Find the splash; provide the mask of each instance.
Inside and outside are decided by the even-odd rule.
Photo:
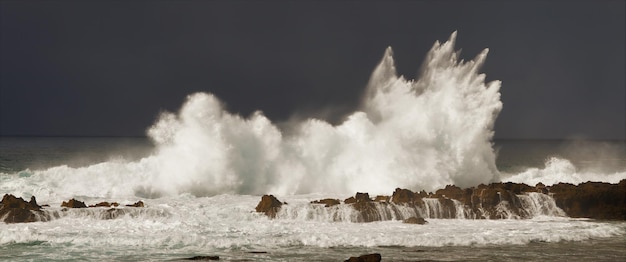
[[[487,48],[470,61],[462,61],[454,48],[456,32],[446,42],[433,45],[416,80],[408,80],[396,73],[391,47],[386,50],[379,65],[374,70],[364,94],[360,108],[339,125],[334,125],[319,119],[308,119],[289,124],[289,130],[295,130],[287,135],[259,111],[245,117],[227,112],[220,101],[212,94],[204,93],[190,94],[178,113],[165,112],[147,132],[156,146],[155,152],[146,158],[132,162],[114,161],[81,168],[58,167],[36,172],[26,180],[20,180],[19,191],[31,187],[30,194],[57,199],[61,194],[100,197],[130,196],[153,197],[186,194],[206,196],[228,193],[233,194],[261,194],[270,192],[281,195],[302,194],[314,192],[348,194],[360,191],[386,195],[397,187],[432,191],[450,184],[466,187],[500,180],[491,143],[494,122],[502,107],[499,90],[500,81],[485,83],[485,75],[478,72],[488,53]]]
[[[621,179],[626,179],[626,172],[622,171],[603,173],[582,170],[578,170],[569,160],[556,157],[551,157],[545,161],[545,168],[530,168],[522,172],[515,174],[503,175],[503,182],[525,183],[531,185],[535,185],[538,183],[542,183],[545,185],[553,185],[561,182],[564,183],[579,184],[589,181],[598,182],[619,183]]]
[[[443,44],[436,42],[430,51],[418,80],[407,80],[396,73],[391,48],[387,49],[380,63],[371,76],[360,111],[355,112],[337,127],[318,119],[310,119],[293,124],[294,134],[286,136],[259,111],[246,118],[225,111],[219,100],[211,94],[199,93],[190,95],[178,114],[166,113],[147,131],[158,147],[154,180],[149,190],[168,194],[186,192],[202,195],[226,193],[256,194],[270,192],[281,194],[295,194],[315,192],[346,193],[361,191],[376,193],[387,193],[398,187],[433,190],[452,183],[463,187],[489,182],[499,179],[491,143],[493,123],[502,106],[499,92],[500,82],[485,83],[485,75],[477,73],[486,58],[487,50],[483,51],[472,61],[460,61],[454,47],[456,32]]]

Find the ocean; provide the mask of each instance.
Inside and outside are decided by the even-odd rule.
[[[25,261],[109,260],[114,261],[168,261],[199,256],[217,256],[224,261],[340,261],[367,253],[380,253],[385,261],[626,261],[626,222],[568,218],[552,198],[540,193],[528,193],[518,197],[532,217],[528,219],[470,219],[459,215],[454,219],[442,219],[440,202],[424,197],[425,209],[390,214],[385,221],[358,223],[353,209],[346,203],[326,209],[309,201],[325,198],[344,199],[358,192],[368,192],[370,196],[389,195],[397,188],[431,192],[451,184],[462,188],[497,182],[511,182],[550,185],[561,182],[576,184],[589,181],[617,183],[626,177],[626,147],[624,141],[554,140],[494,140],[494,122],[502,108],[499,81],[485,82],[485,75],[479,71],[489,50],[485,50],[469,61],[460,60],[454,47],[456,32],[447,42],[435,43],[427,55],[418,80],[408,80],[396,73],[391,47],[387,49],[371,76],[360,107],[337,125],[315,118],[293,119],[283,123],[274,123],[261,112],[243,116],[228,112],[219,98],[209,93],[190,93],[178,112],[163,112],[142,138],[36,137],[0,137],[0,194],[10,194],[27,199],[35,196],[52,216],[51,221],[13,224],[0,223],[0,260]],[[285,203],[274,220],[254,211],[263,194],[272,194]],[[121,203],[121,207],[112,213],[105,207],[61,209],[61,203],[74,198],[91,205],[104,201]],[[429,222],[424,225],[403,224],[402,219],[419,215]],[[142,208],[124,207],[140,200],[146,205]],[[378,212],[385,212],[378,203]]]
[[[312,216],[307,208],[309,201],[332,196],[346,199],[350,194],[331,195],[318,193],[278,196],[281,200],[304,209],[303,213],[273,220],[252,211],[260,199],[259,195],[224,194],[200,197],[189,194],[156,198],[145,198],[131,195],[123,196],[101,196],[85,193],[71,195],[91,205],[103,201],[117,201],[124,204],[142,200],[147,206],[113,220],[103,220],[100,215],[107,208],[93,208],[66,212],[59,218],[51,221],[20,224],[0,224],[0,260],[22,261],[87,260],[144,261],[166,261],[202,255],[219,256],[223,261],[340,261],[349,257],[369,253],[380,253],[385,261],[534,261],[539,260],[562,261],[621,261],[626,259],[626,221],[602,221],[544,216],[526,220],[514,220],[428,219],[429,223],[423,226],[404,224],[400,221],[387,221],[367,223],[354,223],[347,221],[335,221],[326,215]],[[49,210],[56,210],[61,213],[60,202],[68,200],[71,196],[42,187],[73,181],[44,181],[46,174],[38,175],[39,170],[98,168],[98,164],[139,161],[153,153],[154,147],[148,138],[1,137],[0,142],[0,194],[10,193],[27,198],[35,194],[40,204],[50,204]],[[584,170],[597,170],[596,166],[605,166],[611,170],[626,170],[625,144],[621,141],[498,140],[494,145],[499,155],[497,165],[503,173],[544,168],[546,161],[555,156],[569,157]],[[568,151],[583,144],[591,153],[586,158],[579,152]],[[99,184],[86,181],[74,181],[79,184],[97,188]],[[597,158],[600,151],[613,154],[613,158]]]

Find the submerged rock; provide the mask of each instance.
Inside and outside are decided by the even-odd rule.
[[[372,253],[374,254],[370,254],[362,255],[358,257],[351,257],[347,260],[344,261],[346,262],[379,262],[383,259],[382,258],[381,254],[377,253]]]
[[[64,200],[61,205],[61,207],[74,208],[87,208],[87,207],[84,202],[83,202],[73,198],[66,202]]]
[[[139,201],[133,204],[127,205],[124,206],[131,207],[144,207],[144,203],[141,201]]]
[[[411,217],[402,221],[404,222],[402,223],[411,224],[417,224],[422,225],[428,223],[424,218],[420,217]]]
[[[277,198],[272,195],[264,195],[259,203],[256,208],[256,212],[260,212],[265,214],[266,215],[271,218],[275,218],[283,203],[277,199]]]
[[[99,203],[98,203],[94,205],[90,205],[89,207],[118,207],[119,205],[119,203],[115,202],[110,203],[108,202],[101,202]]]
[[[327,207],[338,205],[342,202],[341,201],[337,199],[332,199],[329,198],[320,200],[312,201],[310,202],[313,204],[324,204],[326,208]]]
[[[46,221],[50,219],[49,215],[40,208],[42,207],[38,205],[34,196],[31,197],[30,202],[27,202],[21,198],[18,198],[10,194],[5,194],[2,199],[0,203],[0,219],[6,223],[23,223],[41,221]]]

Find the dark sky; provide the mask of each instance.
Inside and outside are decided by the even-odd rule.
[[[393,47],[399,72],[409,78],[415,77],[424,56],[436,40],[445,41],[453,31],[458,30],[457,45],[465,59],[471,59],[484,48],[491,49],[484,70],[489,80],[502,80],[501,94],[504,107],[495,125],[496,138],[565,138],[626,139],[626,108],[625,1],[283,1],[1,1],[0,5],[0,135],[63,135],[110,136],[143,135],[162,110],[176,111],[189,93],[200,91],[215,93],[227,106],[229,111],[247,115],[258,108],[274,121],[283,121],[295,114],[302,116],[326,116],[335,123],[355,109],[365,85],[387,46]]]

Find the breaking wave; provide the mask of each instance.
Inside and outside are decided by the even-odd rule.
[[[245,117],[227,112],[218,97],[208,93],[190,94],[178,113],[164,112],[147,132],[155,145],[155,151],[149,156],[137,161],[116,160],[78,168],[60,166],[37,171],[26,170],[18,174],[0,176],[0,191],[25,196],[35,195],[39,198],[59,200],[75,196],[110,198],[122,198],[134,196],[152,198],[185,194],[208,196],[220,194],[261,194],[270,192],[280,195],[305,194],[311,192],[349,194],[360,191],[376,194],[390,194],[396,187],[432,191],[450,184],[465,187],[502,180],[495,164],[495,155],[492,144],[494,122],[502,108],[499,81],[485,82],[485,75],[478,72],[488,53],[487,48],[470,61],[462,61],[454,47],[456,32],[444,43],[436,42],[429,52],[417,79],[409,81],[396,73],[391,47],[386,50],[379,65],[374,70],[364,94],[360,109],[348,116],[342,124],[334,125],[319,119],[309,119],[290,123],[289,129],[294,131],[286,134],[259,111]],[[569,168],[566,164],[554,161],[545,169],[528,171],[507,179],[510,181],[525,182],[543,181],[553,169]],[[554,181],[563,179],[559,174]]]

